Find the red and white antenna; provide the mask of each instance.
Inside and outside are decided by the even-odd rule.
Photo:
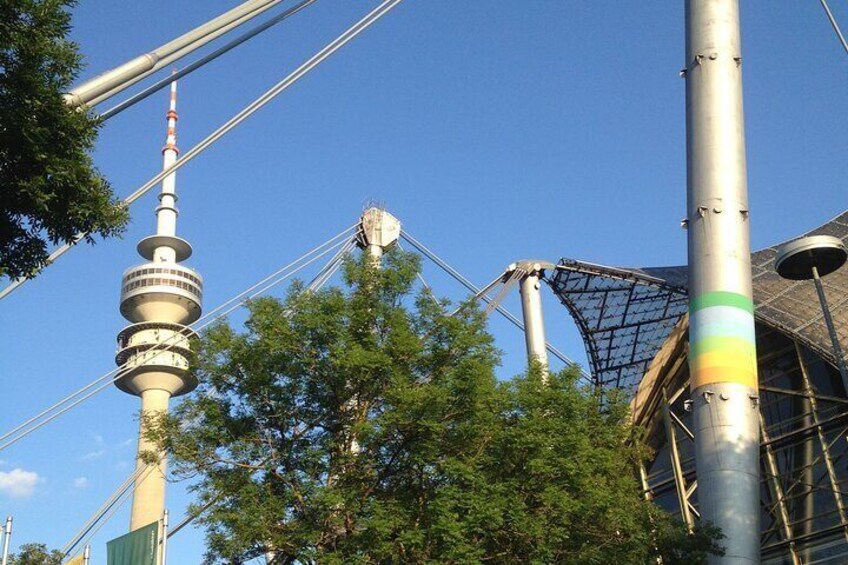
[[[159,196],[160,203],[156,210],[157,220],[157,236],[176,236],[176,220],[178,213],[176,206],[177,199],[176,192],[176,173],[174,172],[163,179],[161,192]],[[162,150],[163,156],[163,170],[168,169],[176,162],[179,152],[176,143],[176,124],[179,116],[176,111],[177,81],[171,82],[169,108],[166,115],[167,121],[167,129],[165,145]],[[156,262],[167,261],[178,261],[176,249],[165,244],[155,248],[152,260]]]

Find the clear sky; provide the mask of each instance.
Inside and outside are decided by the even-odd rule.
[[[399,7],[266,108],[178,173],[179,233],[195,246],[190,263],[204,276],[207,311],[354,222],[367,202],[380,201],[418,238],[478,284],[490,281],[515,259],[573,257],[611,265],[649,266],[685,263],[685,232],[679,228],[685,205],[684,83],[677,74],[683,63],[683,3],[679,1],[499,1],[405,0]],[[756,249],[808,231],[845,209],[846,148],[845,127],[848,60],[815,0],[743,1],[743,49],[752,241]],[[154,229],[152,192],[132,207],[133,222],[122,239],[77,248],[0,304],[1,433],[112,368],[116,333],[126,324],[117,311],[122,270],[141,262],[134,244]],[[15,515],[14,544],[38,540],[60,548],[131,471],[140,401],[112,387],[0,455],[0,512]],[[179,83],[178,145],[189,148],[369,10],[377,0],[319,0],[312,7]],[[116,2],[92,0],[75,9],[73,35],[86,57],[86,79],[161,44],[236,4],[235,0]],[[160,169],[167,95],[164,91],[106,123],[94,157],[120,196],[126,196]],[[583,363],[583,346],[566,311],[547,295],[545,304],[549,340]],[[522,370],[522,336],[500,320],[491,325],[505,354],[503,378]],[[203,532],[185,530],[169,543],[169,563],[181,565],[200,563]],[[96,536],[92,564],[105,564],[105,542],[127,530],[127,506]],[[428,266],[425,274],[440,294],[461,298],[462,289]],[[177,520],[190,499],[183,484],[171,484],[168,505]],[[841,23],[848,29],[848,3],[831,2]],[[507,303],[518,313],[514,296]]]

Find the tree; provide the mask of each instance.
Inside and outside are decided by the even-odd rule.
[[[265,298],[252,303],[244,334],[222,323],[204,335],[196,370],[202,384],[201,394],[183,403],[171,418],[154,420],[152,436],[174,455],[177,477],[195,477],[201,505],[211,504],[200,520],[207,526],[208,563],[240,563],[273,549],[277,564],[581,563],[647,563],[663,552],[674,563],[698,563],[706,553],[717,552],[714,531],[697,532],[690,538],[681,524],[642,499],[633,469],[642,449],[630,442],[626,404],[612,396],[601,400],[594,392],[578,387],[575,367],[555,374],[544,385],[538,367],[509,382],[499,383],[494,372],[500,360],[481,312],[467,304],[451,317],[447,302],[437,302],[427,293],[411,297],[419,262],[414,256],[392,251],[383,270],[374,269],[368,258],[346,265],[345,288],[305,294],[298,285],[283,302]],[[671,547],[684,561],[675,561]]]
[[[98,234],[106,238],[119,233],[127,220],[127,212],[115,199],[109,184],[93,165],[89,153],[96,139],[98,123],[92,113],[68,107],[63,98],[81,68],[81,58],[76,45],[67,39],[71,18],[68,9],[76,4],[75,0],[0,0],[0,275],[16,278],[32,276],[45,266],[48,258],[48,244],[73,242],[78,233]],[[93,243],[92,235],[85,239]]]
[[[9,560],[9,565],[61,565],[64,556],[62,552],[58,550],[48,550],[47,546],[43,544],[33,543],[21,545],[18,553],[10,555]]]

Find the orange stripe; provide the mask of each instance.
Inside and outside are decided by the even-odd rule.
[[[705,385],[720,383],[734,383],[743,384],[756,390],[758,386],[756,371],[749,368],[736,366],[730,367],[724,367],[715,366],[711,367],[705,367],[690,371],[690,387],[692,390]]]
[[[712,367],[737,367],[744,368],[756,371],[756,358],[753,351],[742,351],[726,350],[724,351],[714,351],[700,354],[690,359],[690,367],[695,371]]]

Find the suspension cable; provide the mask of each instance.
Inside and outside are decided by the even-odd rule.
[[[110,511],[131,487],[134,489],[136,484],[144,480],[155,465],[150,465],[136,469],[101,506],[65,546],[62,551],[67,556],[75,547],[79,545],[89,532],[88,538],[92,537],[96,532],[111,516],[103,518],[105,514]],[[314,292],[321,288],[338,269],[349,251],[356,245],[355,239],[351,238],[342,244],[341,248],[337,252],[312,280],[305,290]],[[168,536],[169,538],[184,527],[219,499],[220,495],[211,500],[196,512],[186,517],[174,528],[169,531]],[[136,481],[140,474],[146,470],[147,472],[144,478]],[[253,296],[260,294],[267,289],[258,290]],[[104,520],[93,529],[100,519]],[[245,295],[245,291],[239,295]],[[353,228],[348,228],[347,232]],[[258,285],[253,285],[252,289]]]
[[[347,234],[356,228],[359,224],[354,224],[315,248],[309,251],[297,259],[266,277],[201,317],[195,324],[202,322],[235,301],[240,300],[260,286],[285,272],[321,249]],[[67,396],[8,432],[0,436],[0,441],[4,440],[14,433],[57,408],[120,370],[122,365],[109,371],[82,388]]]
[[[488,304],[492,302],[491,298],[469,280],[439,257],[411,235],[408,231],[403,230],[400,236],[451,276],[477,297],[483,300]],[[520,330],[524,331],[524,324],[516,317],[502,306],[498,304],[494,309]],[[574,361],[555,347],[546,341],[546,348],[548,351],[567,365],[578,365]],[[581,374],[585,379],[590,377],[581,368]],[[494,287],[494,283],[491,283],[488,288]]]
[[[156,48],[151,51],[134,58],[75,87],[65,95],[65,102],[72,107],[95,104],[114,95],[161,68],[168,65],[236,28],[280,3],[283,0],[247,0],[247,1]]]
[[[403,0],[384,0],[383,2],[279,82],[188,151],[177,161],[156,175],[123,200],[124,206],[129,206],[168,176],[172,174],[271,101],[278,95],[286,90],[313,69],[377,21]],[[90,235],[89,233],[78,233],[72,241],[61,246],[52,252],[47,259],[48,266],[63,255],[81,240]],[[0,291],[0,301],[30,279],[24,278],[15,280]]]
[[[171,75],[162,79],[99,115],[100,121],[105,121],[166,87],[172,82],[189,74],[259,34],[297,13],[317,0],[302,0],[301,2],[241,35],[205,56],[177,71]]]
[[[343,241],[327,246],[331,242],[338,239],[354,229],[358,225],[354,225],[309,252],[293,262],[265,278],[216,308],[189,327],[198,331],[223,318],[246,302],[282,282],[340,246],[348,246],[351,240]],[[130,368],[128,362],[112,370],[33,417],[1,436],[0,441],[8,440],[0,446],[0,451],[4,450],[45,425],[106,388],[125,375]],[[177,341],[173,343],[162,342],[165,347],[153,348],[157,353],[167,352]],[[326,246],[327,248],[304,263],[303,260]],[[107,381],[81,397],[79,395],[105,380]],[[207,320],[202,324],[196,326],[201,320]],[[294,265],[298,265],[290,271],[289,268]],[[263,283],[265,286],[257,290]]]
[[[142,473],[148,472],[139,482],[143,481],[149,476],[152,466],[147,466],[143,467],[137,467],[128,477],[109,497],[95,512],[82,527],[69,541],[62,549],[62,553],[66,556],[73,551],[94,527],[97,523],[133,486]]]
[[[102,518],[97,524],[93,526],[87,536],[78,542],[76,546],[82,545],[84,547],[89,544],[92,538],[101,530],[103,526],[111,520],[114,516],[131,498],[130,494],[134,494],[134,489],[127,489],[121,496],[120,498]],[[147,467],[148,473],[141,478],[142,481],[149,477],[154,466]]]
[[[201,507],[191,513],[187,513],[179,523],[177,523],[174,527],[169,529],[167,536],[169,539],[181,530],[208,509],[222,497],[222,493],[220,493],[212,498]]]
[[[311,291],[316,291],[329,281],[342,265],[346,256],[356,245],[355,239],[351,239],[348,244],[341,248],[337,253],[313,281],[307,289]]]
[[[826,0],[820,0],[820,3],[825,11],[826,15],[844,50],[848,53],[848,42],[844,36]]]
[[[420,271],[417,273],[417,277],[430,297],[434,301],[437,306],[441,306],[440,302],[433,291],[432,287],[426,281]],[[401,243],[398,239],[397,244],[398,248],[405,251]],[[453,316],[455,313],[450,315]]]

